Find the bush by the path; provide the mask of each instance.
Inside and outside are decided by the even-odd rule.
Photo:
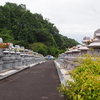
[[[72,70],[68,73],[70,73],[71,77],[74,81],[67,81],[67,85],[66,86],[62,85],[59,87],[58,88],[59,92],[61,92],[66,98],[66,96],[69,97],[65,99],[67,100],[69,98],[72,100],[100,100],[100,57],[98,56],[92,56],[88,54],[84,55],[84,56],[80,58],[79,56],[78,61],[79,64],[80,62],[80,66],[79,66],[74,70]]]

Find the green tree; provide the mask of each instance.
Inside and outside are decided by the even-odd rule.
[[[44,49],[45,50],[45,54],[47,54],[47,51],[48,51],[48,47],[44,44],[39,42],[36,43],[33,43],[33,44],[29,44],[29,48],[32,50],[36,52],[38,52],[38,49],[40,53],[40,50],[39,49]],[[41,51],[42,51],[42,50]]]
[[[43,47],[39,47],[37,51],[39,53],[44,55],[45,57],[47,54],[46,48],[45,50]]]
[[[47,54],[49,53],[55,56],[57,56],[60,52],[61,49],[65,50],[65,48],[71,47],[79,43],[73,39],[68,38],[60,34],[59,35],[59,31],[55,25],[49,21],[49,19],[43,17],[42,14],[34,13],[34,14],[29,11],[31,10],[27,10],[25,4],[21,4],[19,5],[15,3],[13,3],[7,2],[4,6],[0,6],[0,37],[2,37],[5,43],[6,42],[12,42],[13,44],[17,44],[26,48],[31,48],[33,50],[38,51],[42,53]],[[41,46],[45,47],[46,45],[46,48],[42,48]],[[51,47],[51,50],[49,50],[49,47]],[[33,47],[34,44],[35,46],[36,48]],[[42,44],[38,43],[41,42]],[[36,43],[38,44],[35,45],[35,43]],[[40,47],[37,46],[39,45]]]

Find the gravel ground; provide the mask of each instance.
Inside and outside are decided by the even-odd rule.
[[[55,65],[53,60],[49,60],[51,61],[48,61],[44,63],[40,64],[28,69],[22,71],[18,73],[7,78],[0,81],[0,100],[64,100],[64,99],[58,92],[56,89],[60,84],[59,78],[57,72]]]

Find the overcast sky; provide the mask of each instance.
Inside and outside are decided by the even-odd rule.
[[[94,36],[94,31],[100,28],[100,0],[7,0],[0,0],[0,5],[4,5],[6,1],[7,2],[8,2],[20,4],[25,4],[27,9],[31,11],[33,13],[37,13],[42,14],[43,17],[49,19],[49,21],[55,25],[58,29],[60,31],[59,33],[63,35],[69,37],[67,38],[72,38],[81,43],[83,37],[87,36],[91,38],[95,37]]]

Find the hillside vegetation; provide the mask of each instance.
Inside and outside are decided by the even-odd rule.
[[[26,9],[26,5],[22,4],[18,5],[16,3],[12,3],[8,2],[3,6],[0,6],[0,37],[2,37],[4,42],[8,42],[22,46],[26,47],[24,48],[33,49],[31,50],[44,54],[42,55],[52,54],[50,55],[56,56],[60,53],[64,52],[64,51],[66,48],[74,46],[78,44],[78,42],[73,39],[66,37],[68,36],[64,36],[60,34],[59,35],[59,30],[57,28],[53,23],[49,22],[49,20],[43,17],[41,14],[35,13],[34,14],[30,12],[31,11]]]

